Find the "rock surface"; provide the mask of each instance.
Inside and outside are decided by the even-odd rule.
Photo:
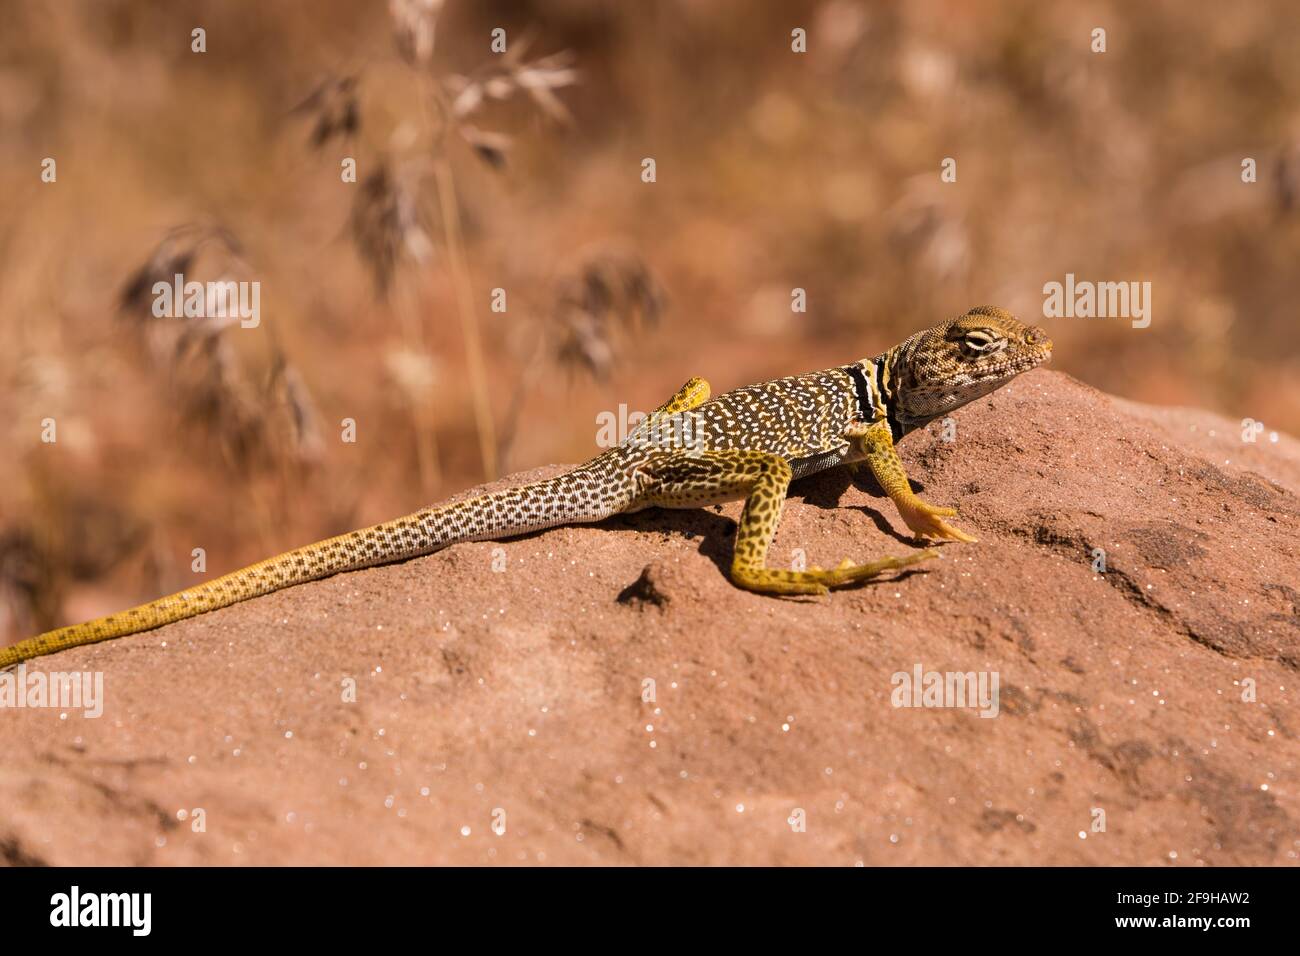
[[[955,441],[943,441],[937,424],[900,447],[921,496],[961,508],[956,523],[981,541],[942,546],[942,560],[826,598],[784,601],[735,590],[724,577],[738,505],[693,512],[649,512],[499,543],[472,543],[397,565],[333,577],[158,630],[30,662],[28,671],[103,671],[106,703],[100,719],[55,709],[0,710],[0,861],[63,864],[1294,864],[1300,856],[1300,706],[1300,447],[1288,437],[1243,444],[1239,425],[1203,412],[1147,408],[1111,398],[1058,373],[1037,371],[957,413]],[[837,470],[795,484],[772,553],[774,565],[905,553],[915,546],[888,499]],[[895,708],[893,674],[923,671],[997,672],[998,715],[967,708]]]

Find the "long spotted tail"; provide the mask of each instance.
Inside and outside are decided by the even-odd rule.
[[[557,477],[444,505],[298,548],[161,599],[85,623],[60,628],[0,649],[0,669],[45,654],[149,630],[278,590],[342,572],[403,560],[463,541],[503,538],[566,523],[602,520],[620,509],[616,505],[587,498],[581,491],[586,485],[582,469]]]

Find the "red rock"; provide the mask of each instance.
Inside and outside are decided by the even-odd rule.
[[[337,576],[154,631],[30,662],[29,670],[103,670],[107,703],[99,720],[47,710],[0,711],[6,754],[0,777],[0,855],[11,861],[65,864],[323,863],[962,864],[1280,864],[1297,862],[1300,647],[1300,451],[1292,439],[1244,445],[1238,425],[1204,412],[1154,409],[1110,398],[1057,373],[1037,371],[958,413],[956,442],[942,442],[937,425],[900,446],[923,498],[962,510],[956,522],[980,543],[942,545],[942,560],[821,599],[784,600],[737,591],[724,577],[738,505],[696,512],[647,512],[502,543],[470,543],[403,564]],[[795,485],[771,558],[785,565],[800,548],[811,565],[905,553],[915,546],[887,498],[832,472]],[[972,709],[893,708],[891,674],[923,670],[998,672],[999,716],[984,720]],[[356,703],[341,701],[343,679],[356,679]],[[192,832],[193,809],[205,810],[206,832]],[[1093,573],[1094,549],[1105,549],[1106,573]],[[496,547],[506,550],[506,570],[492,571]],[[805,833],[788,823],[797,808],[806,813]],[[1105,811],[1106,832],[1091,832],[1096,810]]]

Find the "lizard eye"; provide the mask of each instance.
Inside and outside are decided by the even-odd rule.
[[[988,331],[976,329],[968,331],[962,339],[963,350],[976,355],[996,350],[996,343],[998,339]]]

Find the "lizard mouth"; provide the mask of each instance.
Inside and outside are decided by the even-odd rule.
[[[1049,361],[1051,357],[1051,347],[1049,345],[1034,351],[1022,354],[985,368],[977,379],[982,382],[999,382],[1033,369]]]
[[[1054,344],[1049,340],[1045,340],[1037,345],[1032,352],[1027,355],[1018,363],[1018,372],[1027,371],[1040,365],[1050,363]]]

